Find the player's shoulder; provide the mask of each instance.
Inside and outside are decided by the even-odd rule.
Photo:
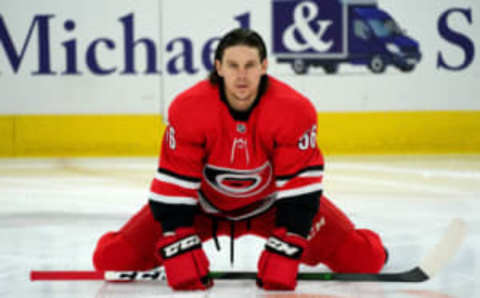
[[[303,117],[316,115],[315,109],[312,103],[309,99],[289,85],[269,75],[268,86],[264,95],[265,97],[265,109],[276,114],[276,118],[288,117],[286,118],[296,117],[303,118]]]
[[[218,102],[219,94],[218,87],[212,84],[207,80],[202,80],[179,94],[175,98],[172,102],[169,108],[169,117],[177,117],[194,119],[198,117],[205,117],[205,111],[209,111],[212,106]]]
[[[263,109],[260,118],[260,126],[266,131],[266,135],[272,135],[278,144],[286,143],[292,144],[297,142],[299,137],[303,135],[308,130],[314,128],[318,121],[316,111],[310,100],[287,84],[269,76],[269,84],[265,93],[265,100],[262,104]]]

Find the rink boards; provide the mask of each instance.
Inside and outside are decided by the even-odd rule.
[[[365,154],[388,153],[469,153],[480,152],[480,112],[472,111],[439,111],[435,112],[380,112],[318,113],[319,126],[318,143],[325,154]],[[160,115],[23,115],[21,116],[0,116],[0,135],[5,136],[0,139],[0,156],[127,156],[131,155],[150,156],[158,154],[162,135],[165,125]]]

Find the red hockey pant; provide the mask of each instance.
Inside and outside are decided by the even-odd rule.
[[[381,240],[375,232],[364,229],[356,229],[347,216],[325,197],[322,196],[319,210],[314,219],[310,233],[308,246],[301,261],[308,265],[325,264],[332,270],[336,272],[354,272],[375,273],[380,271],[384,264],[386,256]],[[152,216],[149,206],[145,205],[142,209],[129,220],[119,231],[106,233],[98,241],[93,258],[94,265],[97,270],[148,270],[161,265],[154,255],[155,244],[162,235],[161,225]],[[235,238],[248,234],[256,235],[264,238],[269,236],[275,225],[275,207],[267,212],[251,219],[249,224],[247,220],[235,222]],[[195,217],[194,226],[203,242],[212,238],[212,228],[213,220],[202,212]],[[230,222],[225,220],[218,220],[217,236],[230,235]]]

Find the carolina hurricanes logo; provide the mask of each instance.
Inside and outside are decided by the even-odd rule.
[[[258,168],[247,170],[242,170],[219,167],[207,164],[204,169],[204,176],[207,183],[217,191],[227,196],[239,198],[250,197],[263,191],[267,187],[268,187],[272,179],[272,167],[268,161]]]

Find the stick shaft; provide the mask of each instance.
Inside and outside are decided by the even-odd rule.
[[[56,271],[31,271],[30,278],[32,281],[47,280],[55,281],[56,280],[104,280],[104,271]]]

